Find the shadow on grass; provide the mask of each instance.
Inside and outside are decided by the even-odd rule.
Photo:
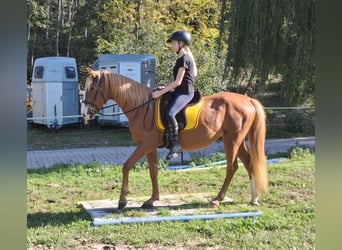
[[[143,207],[143,205],[140,207],[127,207],[121,210],[116,208],[111,209],[111,212],[119,214],[122,213],[129,211],[138,211],[153,212],[161,209],[174,210],[178,210],[199,209],[210,209],[214,210],[218,209],[216,208],[211,207],[210,201],[206,202],[198,202],[186,204],[182,204],[172,205],[174,204],[166,205],[158,205],[151,207]],[[220,206],[229,205],[237,205],[232,201],[224,201],[220,203]]]
[[[142,213],[148,217],[154,217],[156,212],[162,211],[161,215],[165,214],[170,215],[195,214],[202,213],[225,213],[248,212],[255,211],[255,207],[251,206],[249,208],[239,209],[239,211],[236,211],[236,205],[239,205],[231,201],[225,201],[220,203],[220,208],[215,208],[210,205],[210,202],[197,202],[181,204],[165,204],[158,205],[151,207],[135,206],[137,205],[127,207],[122,209],[111,207],[104,207],[88,208],[86,209],[93,218],[103,218],[107,216],[114,215],[120,215],[124,217],[141,217],[141,214],[138,213]]]
[[[47,226],[60,226],[72,224],[73,222],[87,220],[91,220],[91,218],[89,214],[80,207],[81,208],[77,211],[63,212],[52,213],[54,212],[38,212],[30,214],[27,215],[27,228],[35,228]]]

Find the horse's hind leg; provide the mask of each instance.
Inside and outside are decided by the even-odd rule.
[[[227,164],[226,177],[219,193],[216,198],[211,201],[211,205],[214,207],[218,207],[221,201],[224,200],[226,192],[235,173],[238,168],[238,164],[236,159],[230,168]]]
[[[249,175],[249,177],[251,189],[252,196],[250,204],[258,206],[259,205],[258,200],[258,195],[254,182],[252,175],[252,171],[250,167],[250,155],[247,149],[245,142],[243,142],[240,146],[239,150],[238,155],[240,159],[244,165]]]
[[[238,167],[237,159],[237,155],[239,147],[239,143],[232,143],[232,140],[228,138],[223,138],[224,145],[226,156],[227,163],[226,172],[226,177],[220,191],[217,196],[217,197],[212,200],[211,203],[212,206],[215,207],[219,206],[220,203],[225,197],[226,192],[235,173]]]

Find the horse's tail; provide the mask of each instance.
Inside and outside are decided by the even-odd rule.
[[[252,176],[254,180],[255,186],[257,190],[258,194],[264,193],[268,193],[268,178],[266,164],[265,148],[266,128],[266,114],[262,105],[259,101],[255,99],[251,99],[251,102],[255,108],[256,112],[255,118],[251,128],[249,132],[249,138],[248,143],[249,141],[250,161],[250,167],[252,172]]]

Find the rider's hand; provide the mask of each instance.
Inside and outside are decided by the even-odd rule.
[[[152,97],[155,99],[159,98],[162,94],[161,91],[156,90],[158,91],[153,91],[152,93]]]

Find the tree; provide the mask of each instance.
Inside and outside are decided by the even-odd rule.
[[[232,0],[230,13],[229,17],[230,25],[226,27],[229,31],[229,36],[228,41],[229,49],[226,55],[225,72],[224,77],[236,82],[244,78],[258,80],[261,86],[265,85],[270,76],[280,75],[282,80],[282,84],[280,96],[282,104],[304,104],[309,98],[314,96],[314,84],[315,80],[314,73],[314,15],[315,7],[314,0],[303,0],[299,1],[293,0],[286,1],[278,0],[261,0],[259,1],[247,0],[242,1]]]

